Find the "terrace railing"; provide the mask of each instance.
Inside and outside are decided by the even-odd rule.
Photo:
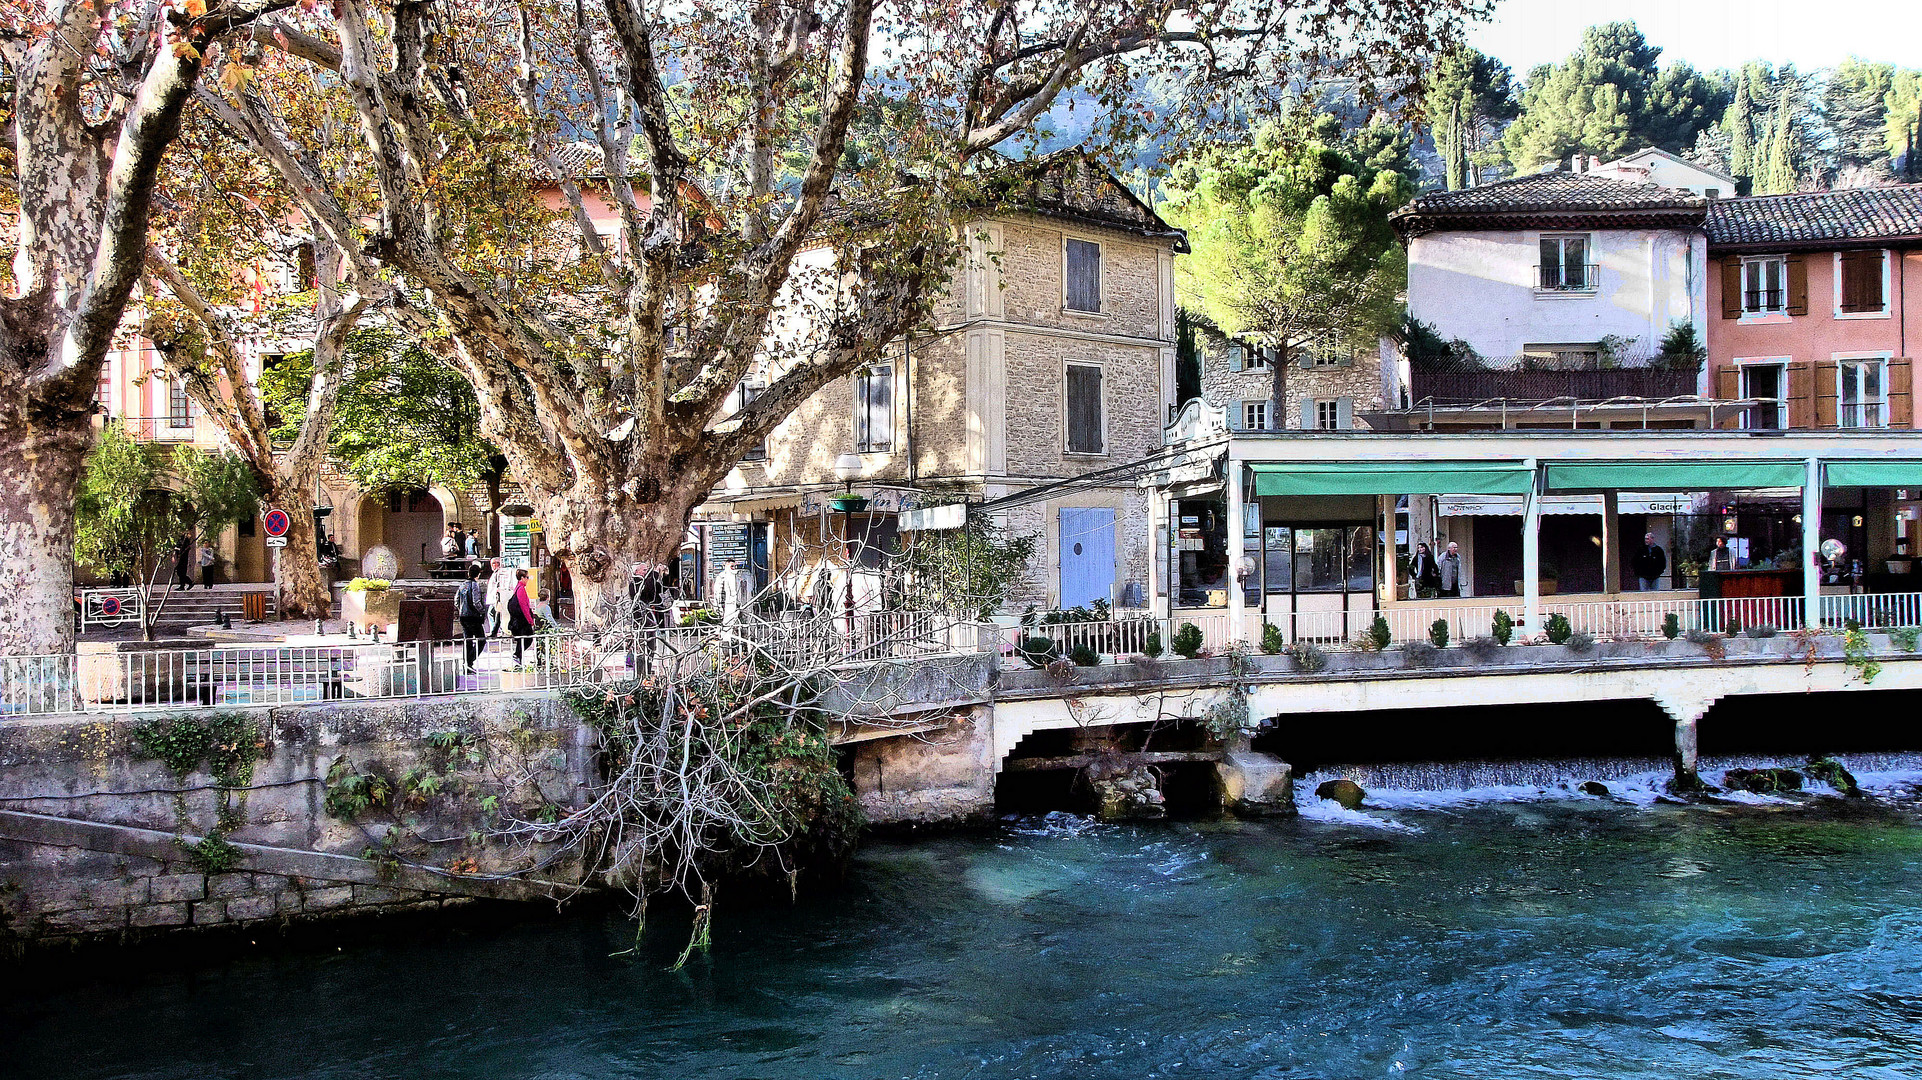
[[[1660,400],[1697,394],[1697,377],[1694,372],[1638,367],[1582,370],[1542,370],[1489,368],[1484,370],[1437,372],[1415,370],[1410,373],[1411,400],[1442,406],[1468,406],[1502,399],[1519,404],[1564,400],[1585,403],[1631,398]]]

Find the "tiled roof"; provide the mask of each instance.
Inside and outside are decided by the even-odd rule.
[[[1586,173],[1549,172],[1459,190],[1432,193],[1413,200],[1406,209],[1416,212],[1505,212],[1539,210],[1624,210],[1690,208],[1704,205],[1706,200],[1687,191]]]
[[[1707,228],[1710,245],[1723,246],[1812,244],[1902,238],[1922,238],[1922,183],[1894,187],[1866,188],[1722,200],[1709,205]]]

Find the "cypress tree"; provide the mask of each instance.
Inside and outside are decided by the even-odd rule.
[[[1762,163],[1755,178],[1753,186],[1755,194],[1775,194],[1792,193],[1798,189],[1793,150],[1793,84],[1785,79],[1772,117],[1771,132]]]
[[[1750,180],[1753,175],[1753,122],[1748,70],[1744,69],[1737,76],[1734,99],[1726,123],[1730,138],[1729,161],[1730,173],[1739,180]]]
[[[1447,145],[1445,153],[1445,182],[1448,190],[1458,190],[1468,186],[1466,136],[1464,128],[1463,103],[1458,98],[1451,105],[1447,131]]]

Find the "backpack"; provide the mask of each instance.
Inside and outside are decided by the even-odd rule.
[[[485,608],[476,595],[479,584],[478,580],[469,580],[463,584],[457,592],[456,599],[457,616],[462,617],[479,617]]]

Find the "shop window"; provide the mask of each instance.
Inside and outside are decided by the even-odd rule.
[[[1169,551],[1174,605],[1180,607],[1225,606],[1228,584],[1227,559],[1227,528],[1225,503],[1219,500],[1190,499],[1174,501],[1174,526],[1170,531]]]

